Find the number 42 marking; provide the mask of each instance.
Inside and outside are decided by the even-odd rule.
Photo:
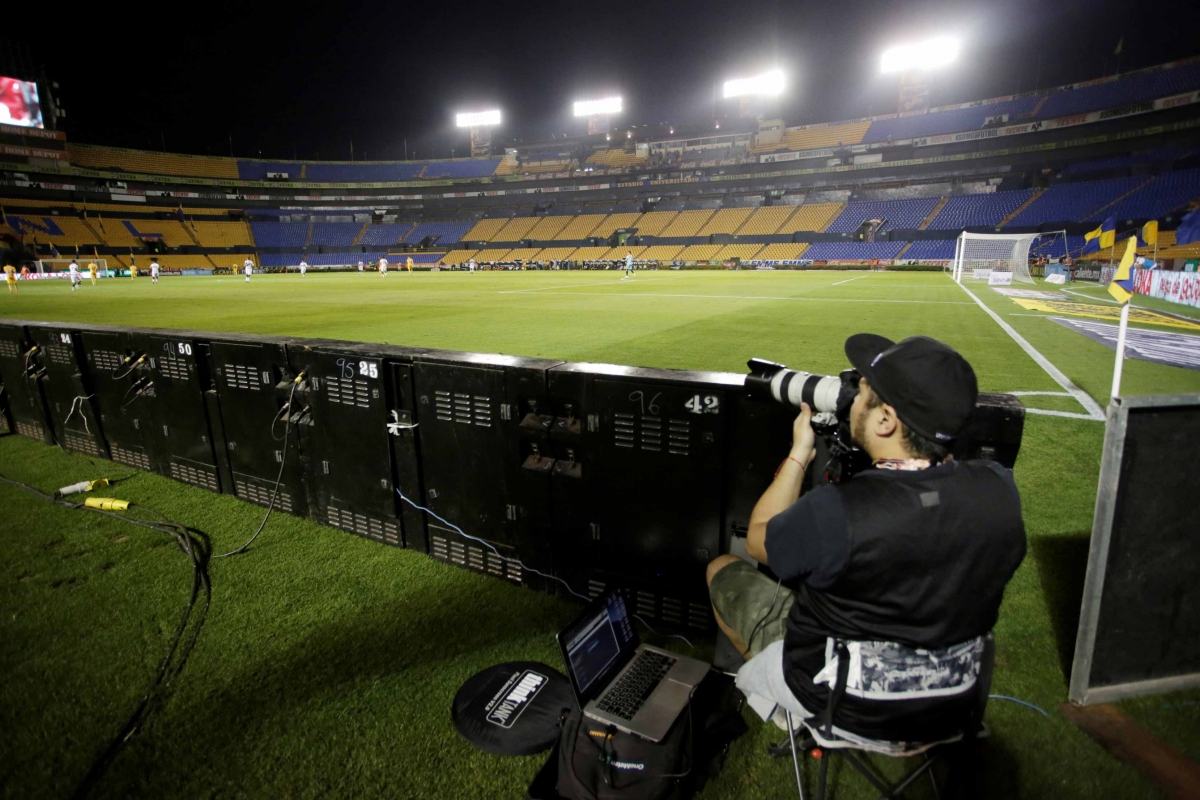
[[[714,395],[703,395],[696,394],[685,402],[685,408],[694,414],[719,414],[720,398]]]

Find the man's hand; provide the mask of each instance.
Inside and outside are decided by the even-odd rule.
[[[807,403],[802,403],[802,409],[793,424],[793,443],[789,457],[794,458],[807,467],[815,457],[815,434],[811,426],[812,411]]]

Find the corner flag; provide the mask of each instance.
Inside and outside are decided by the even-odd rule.
[[[1156,220],[1149,220],[1143,226],[1141,232],[1140,237],[1144,245],[1149,246],[1157,245],[1158,223]]]
[[[1081,254],[1088,254],[1098,252],[1105,247],[1113,247],[1115,239],[1115,217],[1110,217],[1103,222],[1100,227],[1092,231],[1085,233],[1085,244]]]
[[[1127,303],[1133,295],[1132,267],[1136,254],[1137,241],[1136,237],[1130,237],[1127,241],[1127,247],[1108,289],[1109,293],[1119,302],[1123,304]]]

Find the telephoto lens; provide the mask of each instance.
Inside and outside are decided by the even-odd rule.
[[[797,408],[806,402],[816,414],[825,413],[838,415],[848,409],[858,391],[859,374],[853,370],[845,370],[838,376],[819,375],[803,371],[789,369],[784,365],[762,359],[754,358],[747,363],[751,373],[746,377],[745,386],[751,396],[774,401]]]

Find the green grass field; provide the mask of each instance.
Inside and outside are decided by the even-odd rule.
[[[95,794],[104,797],[443,797],[520,798],[544,757],[501,759],[472,750],[454,732],[447,713],[455,690],[471,673],[501,660],[534,659],[560,666],[553,635],[577,606],[299,519],[276,515],[250,553],[211,565],[214,596],[207,626],[170,700],[129,744]],[[647,272],[622,283],[615,272],[275,276],[184,278],[103,280],[72,293],[64,282],[22,284],[19,296],[0,298],[0,317],[322,337],[660,367],[739,371],[755,355],[819,373],[844,368],[842,341],[853,332],[870,331],[894,338],[922,333],[950,343],[972,361],[984,391],[1063,391],[971,298],[941,273],[741,272]],[[140,698],[164,649],[190,586],[190,569],[164,536],[44,503],[20,491],[0,486],[0,794],[12,798],[66,797]],[[1151,784],[1108,756],[1062,718],[1098,474],[1104,424],[1087,419],[1029,415],[1017,470],[1029,539],[1029,554],[1009,587],[999,623],[995,692],[1036,703],[1052,716],[999,700],[989,705],[985,797],[1155,797]],[[110,491],[206,531],[218,552],[240,545],[261,519],[260,507],[142,473]],[[1113,352],[978,285],[971,290],[1103,407],[1109,398]],[[780,733],[750,717],[751,732],[734,746],[724,772],[704,798],[767,798],[793,795],[790,764],[765,755]],[[0,439],[0,473],[44,489],[130,470],[8,435]],[[1120,707],[1196,760],[1200,758],[1200,691],[1122,703]],[[1125,365],[1124,394],[1200,392],[1200,373],[1132,360]],[[834,772],[838,797],[873,797],[864,781],[849,770]],[[1028,406],[1079,413],[1084,409],[1070,396],[1026,396]],[[696,655],[710,655],[712,641],[694,640]]]

